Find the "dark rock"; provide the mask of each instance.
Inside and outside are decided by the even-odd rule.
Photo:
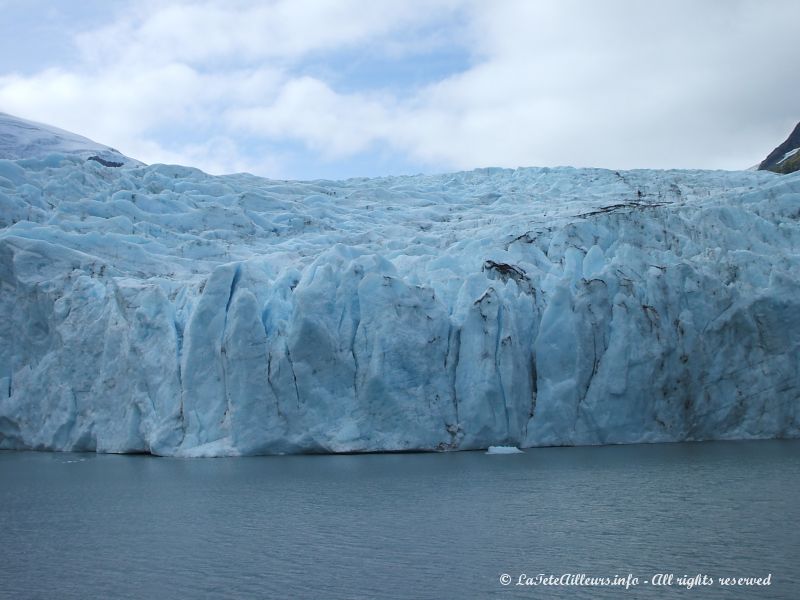
[[[124,163],[106,160],[98,156],[91,156],[86,160],[92,160],[97,162],[104,166],[109,167],[122,167]]]
[[[800,159],[798,156],[799,152],[786,161],[781,161],[786,153],[798,148],[800,148],[800,124],[799,122],[787,139],[770,153],[763,162],[759,165],[758,170],[769,170],[784,173],[788,173],[800,169]]]

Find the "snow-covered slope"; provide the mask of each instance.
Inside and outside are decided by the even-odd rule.
[[[141,163],[123,155],[116,150],[70,132],[51,126],[27,120],[0,112],[0,159],[21,159],[45,156],[49,154],[72,154],[86,159],[101,160],[112,165],[141,165]]]
[[[0,447],[196,455],[469,448],[799,436],[800,426],[800,174],[780,176],[767,172],[633,171],[556,169],[482,170],[447,175],[307,182],[270,181],[247,175],[212,177],[193,169],[170,166],[108,168],[73,155],[0,163]]]

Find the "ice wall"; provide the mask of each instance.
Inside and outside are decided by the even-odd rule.
[[[212,177],[192,169],[160,165],[111,168],[73,156],[55,155],[0,164],[0,448],[137,452],[187,456],[426,449],[431,450],[796,436],[800,433],[800,176],[755,172],[631,171],[556,169],[483,170],[448,175],[307,182],[277,182],[244,175]]]

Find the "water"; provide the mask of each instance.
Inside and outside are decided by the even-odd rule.
[[[678,598],[800,598],[800,440],[606,447],[535,449],[521,455],[489,456],[479,453],[325,456],[182,460],[147,457],[76,454],[0,453],[0,598]],[[521,574],[637,575],[641,581],[636,588],[532,587],[514,585]],[[770,587],[656,587],[642,582],[655,574],[772,577]],[[512,576],[511,586],[499,584],[503,573]]]

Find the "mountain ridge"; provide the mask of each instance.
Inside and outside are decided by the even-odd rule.
[[[791,173],[800,170],[800,121],[794,129],[787,138],[787,139],[778,146],[762,161],[758,167],[759,170],[767,170],[783,174]]]

